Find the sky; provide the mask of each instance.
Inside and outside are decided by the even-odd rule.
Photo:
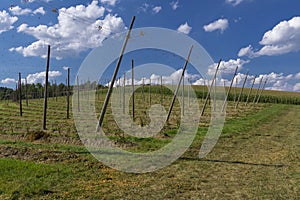
[[[78,70],[87,55],[95,48],[101,46],[106,39],[128,29],[132,16],[137,16],[133,28],[150,27],[158,27],[170,29],[189,36],[203,46],[216,63],[207,69],[206,75],[212,75],[218,61],[222,58],[221,69],[222,76],[217,83],[229,85],[236,66],[240,66],[235,82],[238,86],[242,85],[248,71],[249,74],[245,87],[250,87],[254,77],[259,77],[254,81],[257,88],[261,79],[267,80],[266,88],[272,90],[278,90],[300,92],[300,1],[296,0],[176,0],[76,0],[69,1],[55,0],[3,0],[0,7],[0,86],[14,88],[20,71],[22,78],[26,77],[28,83],[44,83],[47,49],[47,45],[51,44],[51,56],[49,77],[51,82],[65,83],[66,79],[67,67],[71,69],[71,82],[74,81]],[[205,74],[198,75],[189,69],[185,76],[190,79],[192,84],[205,84]],[[168,81],[176,79],[180,76],[180,67],[176,66],[174,72],[168,75],[164,74],[164,79]],[[154,71],[152,75],[156,80],[159,75]],[[136,62],[140,65],[145,64],[146,60]],[[110,74],[108,70],[107,79],[109,80]],[[174,63],[180,63],[180,59]]]

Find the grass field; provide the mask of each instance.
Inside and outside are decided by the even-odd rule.
[[[188,151],[172,164],[158,171],[144,174],[133,174],[121,172],[107,167],[93,157],[82,144],[78,136],[72,119],[66,119],[66,103],[64,97],[60,97],[57,102],[54,98],[49,100],[47,131],[41,131],[42,125],[42,100],[29,100],[29,107],[25,106],[23,117],[18,116],[19,112],[17,103],[9,102],[0,102],[0,199],[216,199],[296,199],[300,197],[300,106],[280,104],[261,104],[245,106],[242,102],[238,110],[234,110],[234,102],[228,102],[226,120],[221,137],[212,152],[205,158],[199,159],[198,155],[201,144],[207,131],[210,117],[209,112],[201,119],[196,137]],[[109,110],[103,126],[109,136],[125,148],[132,151],[145,152],[157,149],[170,142],[175,133],[178,126],[179,116],[181,112],[177,102],[169,125],[153,138],[146,140],[139,140],[123,135],[114,122]],[[137,103],[142,107],[137,107],[136,123],[141,124],[149,123],[144,110],[149,107],[149,95],[145,92],[145,101],[141,93],[137,93]],[[274,93],[267,91],[263,94],[284,97],[299,97],[298,93]],[[173,96],[163,95],[163,105],[167,107]],[[160,93],[152,94],[152,104],[160,102]],[[105,91],[99,92],[98,101],[103,102]],[[98,114],[101,107],[100,102],[97,106]],[[200,108],[203,104],[203,100],[199,99]],[[199,92],[203,89],[197,88]]]

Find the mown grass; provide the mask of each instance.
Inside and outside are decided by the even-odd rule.
[[[0,141],[0,199],[212,199],[255,199],[259,198],[270,199],[296,199],[300,194],[300,169],[299,157],[300,153],[299,138],[300,126],[299,115],[300,111],[298,106],[275,104],[240,105],[239,109],[235,111],[233,102],[229,102],[227,109],[226,123],[218,143],[206,159],[198,159],[198,153],[209,124],[211,106],[208,107],[204,117],[200,122],[198,131],[195,139],[188,151],[172,164],[158,171],[145,174],[130,174],[114,170],[103,165],[88,153],[84,146],[67,141],[71,138],[79,141],[72,119],[67,120],[65,113],[65,98],[58,98],[58,103],[53,99],[49,100],[50,108],[47,134],[51,137],[35,141],[30,141],[23,137],[26,133],[26,126],[29,126],[29,133],[35,130],[40,130],[40,119],[36,116],[41,116],[42,110],[42,100],[30,100],[29,108],[25,106],[23,118],[18,116],[18,107],[16,103],[0,103],[1,132],[0,136],[4,136]],[[171,126],[164,129],[157,137],[142,139],[128,136],[124,137],[118,129],[110,124],[105,124],[105,129],[108,133],[109,138],[119,142],[125,149],[135,152],[146,152],[158,149],[170,142],[177,131],[176,113],[173,117]],[[144,117],[143,120],[148,123],[143,110],[149,108],[149,102],[148,95],[145,95],[145,101],[140,101],[143,97],[137,94],[137,102],[141,103],[137,106],[137,117]],[[165,95],[163,102],[167,108],[171,96]],[[153,103],[160,103],[160,95],[153,95]],[[106,123],[110,122],[112,118],[109,110],[106,119]],[[180,114],[180,108],[176,107],[174,112]],[[99,103],[104,97],[104,91],[100,96]],[[200,106],[204,104],[199,98]],[[98,104],[99,109],[102,104]],[[14,130],[10,130],[11,126]]]

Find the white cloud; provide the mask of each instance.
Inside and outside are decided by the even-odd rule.
[[[66,66],[65,67],[64,65],[63,70],[67,70],[71,67]]]
[[[10,85],[11,84],[15,84],[17,81],[15,79],[11,78],[7,78],[3,80],[1,80],[2,85],[3,84]]]
[[[294,85],[293,90],[294,91],[300,92],[300,83],[298,83]]]
[[[111,6],[115,6],[117,2],[117,0],[100,0],[101,3],[106,4]]]
[[[257,57],[262,56],[272,56],[284,54],[292,52],[300,51],[300,17],[295,17],[287,21],[283,21],[278,24],[271,30],[267,31],[264,35],[262,39],[259,43],[264,46],[261,49],[257,50],[250,45],[246,48],[242,48],[239,53],[239,56]]]
[[[227,19],[219,19],[207,25],[204,25],[203,27],[206,32],[212,32],[218,30],[220,30],[222,34],[228,27],[229,25],[229,23]]]
[[[177,31],[185,34],[189,34],[192,29],[193,28],[189,26],[187,22],[186,23],[179,26],[177,30]]]
[[[75,56],[84,51],[91,48],[94,48],[102,44],[103,40],[115,33],[118,33],[126,29],[122,19],[115,15],[108,14],[104,17],[105,8],[98,5],[98,1],[93,0],[88,6],[80,5],[73,7],[66,8],[62,8],[58,10],[58,23],[51,26],[43,25],[39,25],[35,27],[30,27],[26,24],[23,24],[18,27],[18,32],[30,35],[36,38],[37,40],[27,46],[23,47],[23,46],[11,48],[10,51],[15,51],[21,53],[24,57],[33,56],[37,56],[46,57],[47,48],[47,44],[51,44],[51,55],[57,59],[69,56]],[[98,19],[103,17],[105,19]]]
[[[238,65],[239,69],[239,70],[243,69],[243,66],[251,61],[247,60],[243,60],[239,58],[235,60],[233,59],[231,59],[227,61],[221,61],[219,71],[223,74],[230,74],[234,73],[235,70]],[[217,64],[218,63],[212,64],[214,65],[209,66],[207,74],[211,76],[213,76],[216,70]]]
[[[12,26],[18,19],[18,17],[14,16],[13,17],[8,14],[5,10],[1,11],[0,12],[0,34],[7,31],[11,30],[14,27]]]
[[[15,15],[19,16],[20,15],[29,15],[29,14],[33,15],[40,14],[45,15],[46,12],[45,11],[43,7],[40,7],[36,9],[33,12],[32,10],[27,8],[23,9],[21,7],[17,6],[11,6],[13,7],[9,7],[11,8],[9,9],[12,14]]]
[[[179,6],[179,0],[175,1],[172,1],[170,4],[171,8],[174,10],[176,10]]]
[[[45,15],[46,12],[45,11],[43,7],[41,7],[37,8],[37,9],[33,11],[33,14],[38,14]]]
[[[23,9],[21,7],[17,6],[11,6],[13,7],[9,7],[11,8],[9,9],[12,14],[15,15],[27,15],[33,12],[32,11],[32,10],[27,8]]]
[[[162,7],[160,6],[156,6],[151,10],[155,13],[157,13],[161,11],[162,9]]]
[[[27,77],[27,82],[28,84],[39,83],[44,83],[45,81],[45,77],[46,73],[45,71],[43,72],[36,73],[32,74],[29,74]],[[61,72],[57,71],[49,71],[48,76],[49,80],[53,80],[57,77],[61,76],[62,74]]]
[[[296,79],[300,79],[300,72],[296,74],[295,77]]]
[[[138,8],[138,12],[142,12],[146,13],[148,10],[150,6],[148,3],[143,3],[141,7]]]
[[[225,0],[225,2],[234,6],[236,6],[243,2],[245,0]]]

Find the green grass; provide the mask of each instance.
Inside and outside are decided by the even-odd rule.
[[[26,138],[33,130],[41,130],[40,118],[42,111],[42,100],[30,100],[29,107],[24,106],[24,117],[18,117],[18,104],[10,102],[7,106],[5,102],[0,103],[0,199],[289,199],[297,199],[300,195],[300,164],[299,160],[300,150],[300,125],[300,106],[276,104],[262,104],[246,106],[241,102],[239,109],[235,111],[233,102],[229,102],[227,109],[226,122],[221,137],[212,152],[204,159],[198,159],[198,153],[210,121],[209,106],[205,115],[200,122],[198,131],[195,140],[187,152],[171,165],[155,172],[144,174],[131,174],[120,172],[105,166],[88,153],[85,147],[75,143],[79,141],[72,119],[66,119],[65,112],[65,98],[61,97],[57,102],[53,99],[49,100],[49,113],[48,130],[49,138],[33,141]],[[127,150],[134,152],[147,152],[156,150],[170,142],[177,132],[177,124],[178,116],[174,114],[170,126],[165,127],[156,137],[143,139],[123,135],[113,122],[109,110],[104,125],[110,139],[114,140]],[[140,116],[148,124],[148,117],[143,115],[149,107],[148,94],[142,102],[142,94],[137,94],[137,120]],[[165,95],[163,103],[167,107],[172,96]],[[153,103],[160,101],[160,95],[153,95]],[[103,92],[98,105],[99,110],[104,97]],[[178,106],[174,113],[180,113]],[[201,108],[203,101],[199,99]]]

